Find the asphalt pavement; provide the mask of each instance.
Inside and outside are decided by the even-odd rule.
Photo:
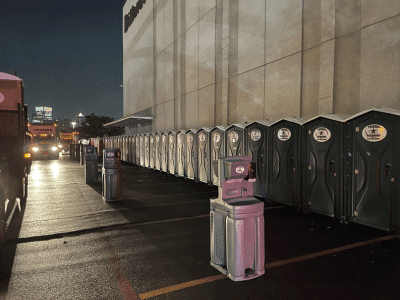
[[[255,279],[242,282],[233,282],[210,265],[210,238],[209,199],[217,196],[217,188],[150,169],[127,164],[122,166],[123,201],[105,203],[101,196],[101,183],[85,184],[83,166],[64,155],[58,160],[34,161],[29,179],[28,201],[15,216],[7,231],[7,245],[0,272],[0,299],[227,299],[400,299],[400,242],[396,235],[357,224],[342,224],[337,220],[312,213],[305,215],[293,208],[276,203],[265,203],[265,274]]]

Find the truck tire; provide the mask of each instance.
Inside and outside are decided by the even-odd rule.
[[[24,179],[25,184],[22,184],[21,182],[22,187],[21,188],[21,193],[20,197],[21,203],[25,203],[27,199],[28,193],[28,175],[25,175],[25,181]]]
[[[5,243],[5,229],[6,225],[5,220],[5,196],[3,187],[0,184],[0,261],[2,260],[3,256],[3,251]]]

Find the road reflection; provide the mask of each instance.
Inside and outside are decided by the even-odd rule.
[[[39,168],[38,164],[34,164],[32,167],[31,174],[30,173],[32,180],[33,178],[33,186],[37,186],[36,187],[41,185],[41,181],[40,181],[42,177],[41,174],[41,172]]]
[[[51,166],[52,171],[53,173],[53,177],[56,178],[57,178],[57,177],[59,173],[59,165],[58,161],[54,162],[53,162]]]

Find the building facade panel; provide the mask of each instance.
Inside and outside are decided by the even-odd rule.
[[[170,100],[174,98],[174,44],[171,44],[165,49],[164,54],[164,63],[165,71],[164,69],[165,81],[165,99],[166,101]]]
[[[396,16],[400,14],[400,1],[396,0],[358,0],[361,1],[361,9],[362,13],[361,26],[362,27],[368,26],[372,24],[377,23],[390,18]]]
[[[246,1],[238,1],[238,29],[237,27],[238,35],[238,73],[240,74],[247,71],[264,65],[264,61],[265,57],[264,53],[265,39],[265,2],[257,0],[248,0]]]
[[[195,91],[187,94],[186,97],[186,128],[198,128],[199,126],[199,113],[200,115],[199,108],[199,91],[197,90]]]
[[[375,24],[361,30],[361,49],[360,72],[360,84],[361,110],[379,106],[383,106],[391,108],[400,109],[400,49],[400,16]]]
[[[199,87],[200,89],[211,84],[215,83],[215,71],[216,67],[215,62],[215,53],[216,49],[215,38],[215,17],[216,9],[212,8],[199,22]]]
[[[266,9],[265,48],[265,63],[269,63],[296,53],[301,52],[302,34],[302,5],[301,1],[295,0],[283,0],[281,1],[272,1],[267,4]]]
[[[174,110],[174,99],[165,102],[165,106],[164,117],[165,118],[164,122],[165,126],[165,130],[169,131],[173,131],[174,129],[174,117],[175,119]]]
[[[302,68],[301,63],[301,53],[299,53],[285,58],[269,64],[265,65],[265,98],[264,119],[275,120],[287,117],[300,115],[300,103],[301,96],[300,92],[301,82],[301,72]]]
[[[360,103],[360,67],[361,45],[361,31],[357,31],[351,34],[346,35],[338,39],[337,43],[335,71],[336,75],[335,78],[335,95],[334,112],[340,114],[355,114],[359,111]]]
[[[237,107],[237,120],[232,120],[232,123],[240,123],[263,119],[264,107],[264,96],[265,98],[264,89],[264,74],[265,70],[264,66],[257,68],[241,74],[239,74],[237,83],[238,85],[237,94],[239,101]]]
[[[198,27],[199,23],[195,23],[186,33],[186,53],[184,54],[186,59],[185,63],[186,63],[185,67],[186,79],[186,93],[189,93],[193,91],[198,90],[199,84],[199,45],[198,32],[199,34]]]
[[[132,12],[138,0],[127,0],[123,9],[123,62],[124,116],[146,112],[153,116],[153,130],[174,130],[230,124],[258,119],[274,120],[293,116],[307,118],[326,113],[354,114],[362,110],[378,106],[400,109],[400,45],[400,2],[393,0],[248,0],[147,0],[126,29],[126,16]]]
[[[200,127],[213,127],[214,125],[214,118],[215,112],[214,114],[215,106],[215,84],[212,84],[199,90],[199,109],[198,113],[199,117],[199,123]]]
[[[336,12],[336,37],[340,38],[345,35],[350,34],[361,29],[361,0],[336,0],[337,11]]]

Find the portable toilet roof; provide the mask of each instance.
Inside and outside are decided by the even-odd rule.
[[[195,133],[199,130],[195,129],[191,128],[193,129],[188,129],[184,132],[186,133],[191,132]]]
[[[343,114],[322,114],[324,115],[319,115],[314,117],[307,120],[302,124],[304,124],[308,123],[319,118],[323,118],[332,120],[340,122],[345,122],[350,116],[351,115]]]
[[[245,128],[247,124],[241,123],[235,123],[237,124],[233,124],[229,126],[225,129],[226,131],[232,127],[236,126],[237,127],[244,129],[245,129]]]
[[[385,108],[378,107],[370,109],[361,112],[354,115],[345,120],[348,121],[349,121],[355,118],[368,113],[371,112],[375,111],[376,112],[380,112],[394,115],[399,116],[400,116],[400,111],[395,109]]]
[[[272,123],[271,121],[267,120],[258,120],[251,122],[245,125],[247,126],[244,127],[247,127],[251,125],[256,123],[261,124],[266,126],[270,126]]]
[[[225,131],[227,127],[227,126],[218,125],[211,128],[213,129],[210,130],[219,129],[223,131]]]
[[[206,131],[209,132],[213,129],[208,127],[207,127],[203,127],[201,128],[197,131],[204,130]]]
[[[272,126],[278,123],[283,121],[287,121],[301,125],[306,121],[305,119],[296,117],[292,117],[288,118],[283,118],[271,123],[269,126]]]

